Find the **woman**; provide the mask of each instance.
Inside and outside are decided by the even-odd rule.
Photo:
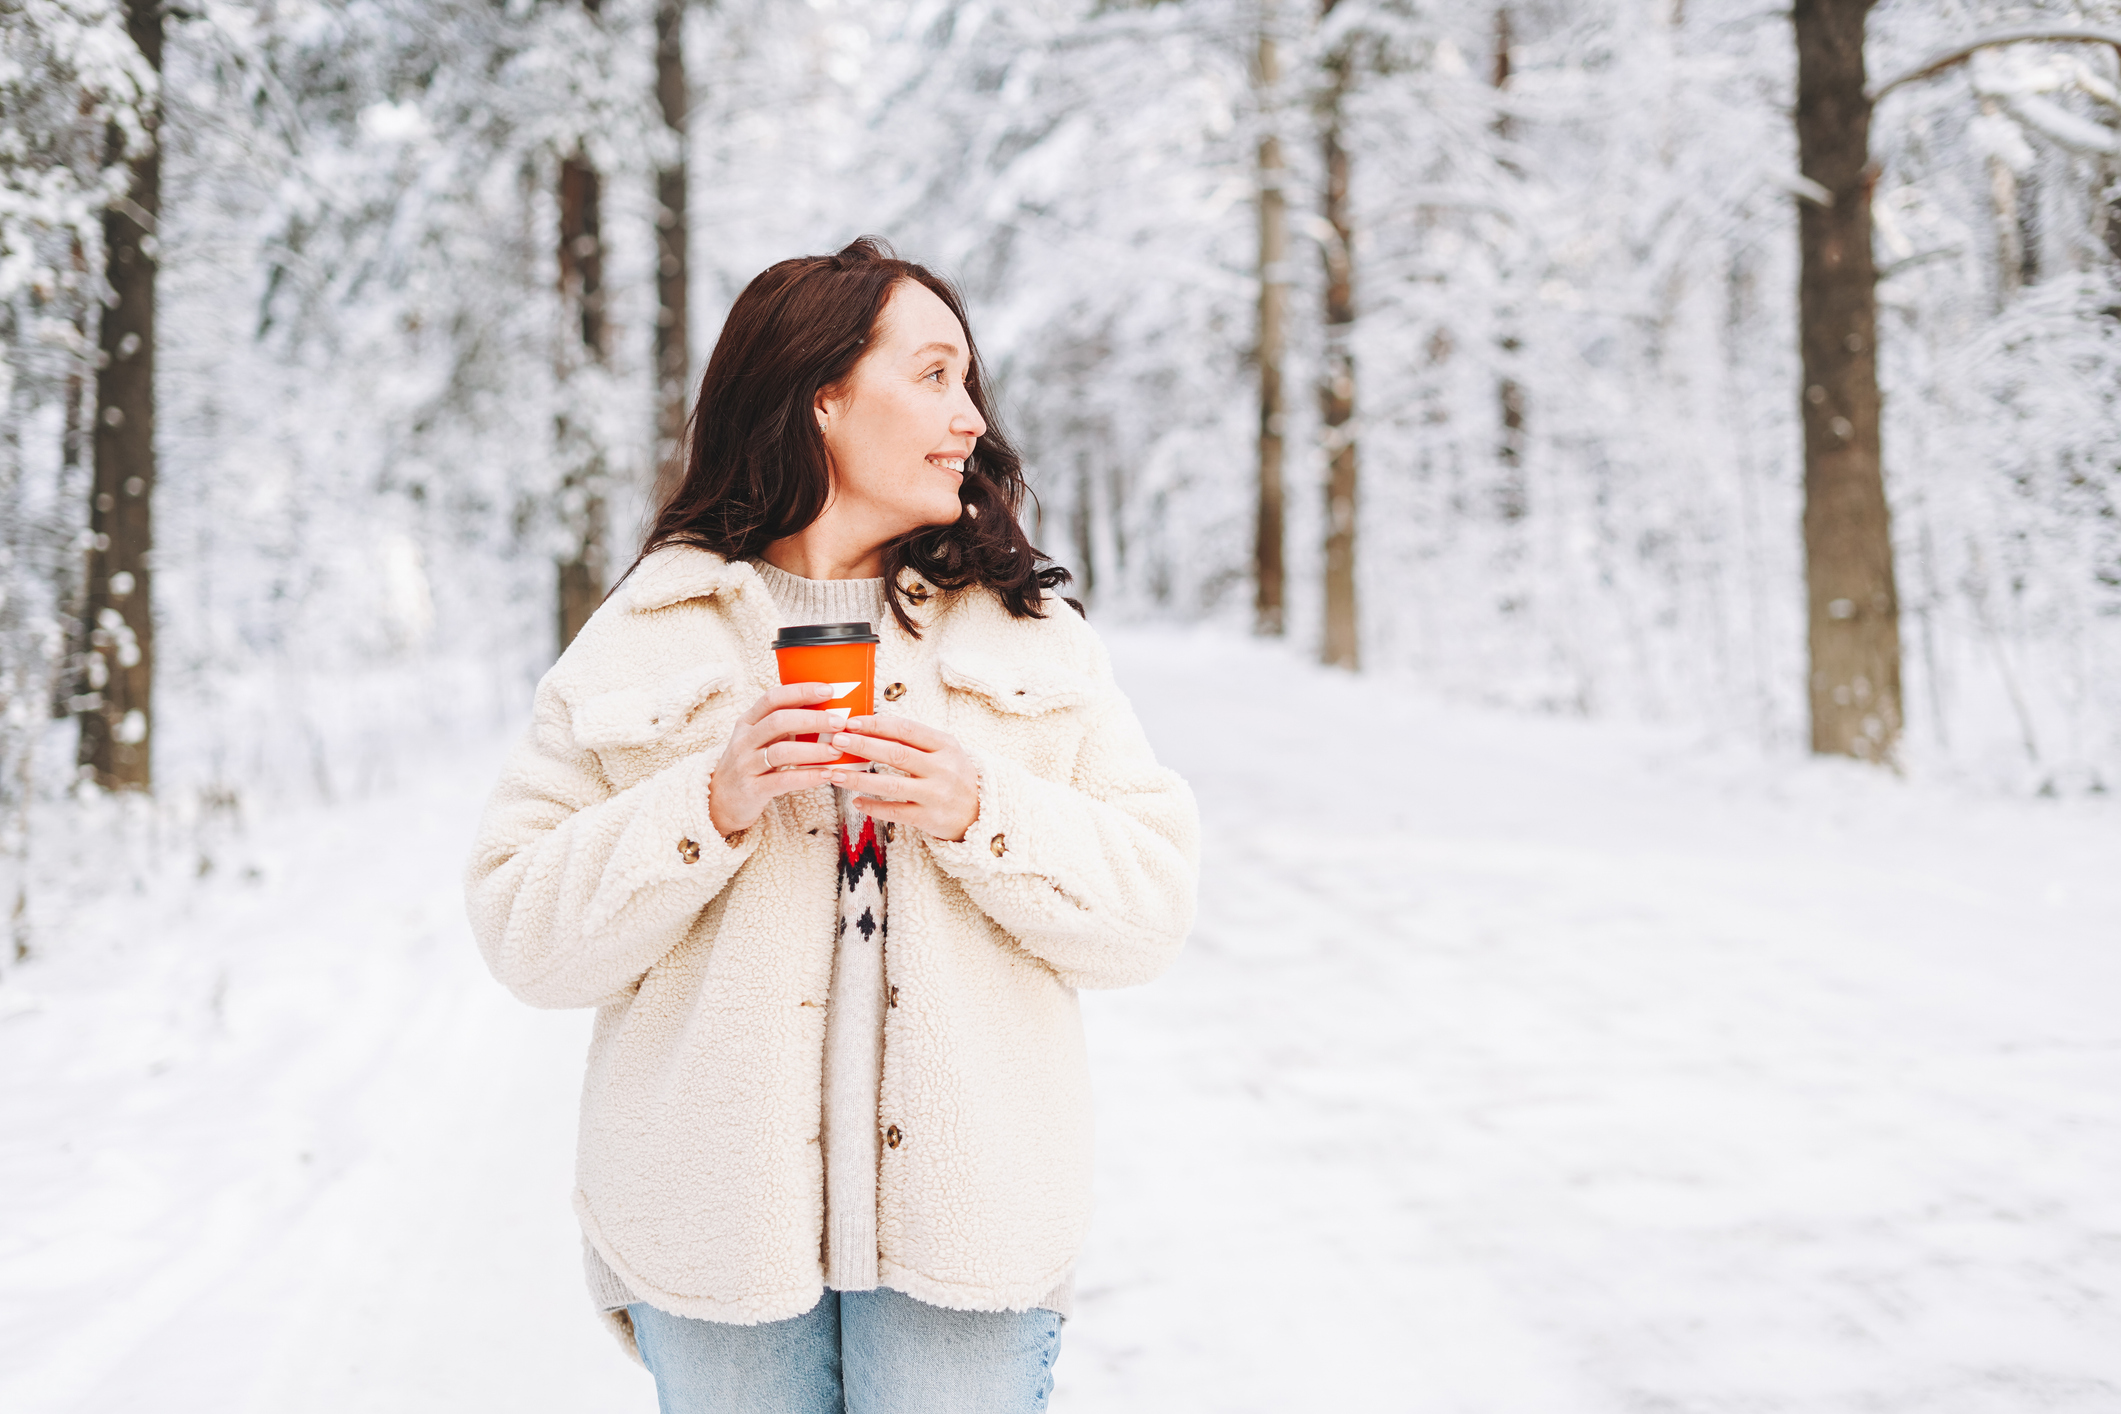
[[[1194,913],[1197,816],[1185,783],[1156,763],[1100,645],[1016,520],[1025,489],[1016,452],[994,426],[958,295],[930,272],[865,239],[832,256],[785,261],[755,279],[734,305],[700,386],[685,477],[660,509],[641,557],[538,687],[532,725],[495,788],[468,877],[469,912],[494,975],[533,1006],[598,1008],[584,1086],[575,1197],[592,1292],[656,1379],[664,1411],[1013,1411],[1043,1409],[1089,1210],[1091,1113],[1075,989],[1149,981],[1175,956]],[[822,684],[780,685],[770,644],[780,625],[865,620],[877,624],[877,714],[831,727]],[[879,769],[828,764],[847,753]]]

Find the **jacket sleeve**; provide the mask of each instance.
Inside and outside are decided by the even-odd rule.
[[[1070,782],[1049,781],[994,753],[972,752],[981,772],[981,811],[960,842],[921,837],[941,869],[956,880],[983,911],[1070,986],[1107,989],[1151,981],[1171,964],[1191,927],[1197,903],[1199,814],[1191,791],[1178,774],[1157,764],[1131,706],[1108,678]]]
[[[575,744],[568,708],[547,688],[541,686],[532,727],[514,749],[487,806],[466,878],[468,913],[484,959],[496,978],[530,1005],[551,1008],[596,1006],[620,996],[677,943],[758,844],[759,825],[729,843],[715,830],[708,811],[713,755],[699,752],[624,790],[613,791],[593,754]]]

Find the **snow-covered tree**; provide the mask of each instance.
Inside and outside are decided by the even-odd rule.
[[[88,451],[105,226],[161,104],[155,372],[155,762],[160,809],[274,789],[357,791],[426,746],[507,723],[555,651],[555,564],[582,563],[590,502],[604,502],[606,571],[585,577],[576,616],[627,557],[693,367],[735,294],[766,264],[873,232],[959,280],[1034,485],[1033,538],[1068,564],[1099,619],[1157,616],[1284,630],[1307,650],[1514,706],[1661,718],[1795,752],[1811,743],[1811,620],[1861,593],[1806,597],[1805,448],[1846,412],[1809,401],[1799,333],[1800,227],[1823,190],[1798,150],[1798,47],[1789,14],[1727,0],[897,0],[601,0],[230,0],[170,11],[160,89],[112,0],[17,0],[0,23],[0,336],[6,348],[4,643],[8,804],[70,787],[78,725],[46,719],[91,694],[65,663],[91,646],[79,624],[92,534]],[[2066,792],[2121,773],[2121,418],[2121,193],[2120,4],[1879,3],[1867,14],[1880,469],[1904,643],[1898,760]],[[565,198],[569,168],[595,174],[595,242]]]
[[[27,0],[8,6],[0,27],[0,810],[0,841],[16,867],[10,909],[15,951],[28,948],[23,878],[37,741],[49,714],[72,711],[88,563],[101,552],[87,530],[88,388],[96,381],[95,310],[111,290],[102,279],[107,218],[125,230],[129,254],[141,259],[134,164],[153,161],[152,117],[159,90],[153,64],[127,32],[127,11],[114,0]]]

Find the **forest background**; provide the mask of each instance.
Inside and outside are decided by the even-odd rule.
[[[1870,609],[1807,589],[1807,439],[1852,435],[1799,353],[1802,213],[1863,211],[1874,261],[1878,431],[1899,684],[1888,717],[1854,706],[1890,766],[2017,794],[2101,794],[2121,770],[2121,288],[2121,4],[1810,3],[1798,15],[1853,17],[1874,93],[1858,207],[1805,171],[1793,12],[1754,0],[1516,0],[1485,3],[1048,0],[784,0],[0,1],[0,795],[15,958],[39,945],[41,872],[119,819],[190,840],[272,798],[361,796],[416,772],[427,756],[516,727],[532,685],[631,554],[721,313],[766,264],[874,232],[960,281],[1038,500],[1028,518],[1100,622],[1173,619],[1285,634],[1327,660],[1514,709],[1650,719],[1779,755],[1817,745],[1819,633]]]

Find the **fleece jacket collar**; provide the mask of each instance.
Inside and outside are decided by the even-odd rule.
[[[641,561],[626,582],[627,607],[635,612],[650,612],[690,600],[708,598],[725,593],[764,592],[755,571],[746,563],[728,561],[716,553],[676,544],[656,550]]]
[[[688,601],[722,596],[741,597],[773,614],[771,597],[756,571],[747,562],[727,560],[717,553],[685,545],[664,546],[643,559],[625,583],[626,607],[636,613],[650,612]],[[917,626],[926,626],[945,597],[910,572],[901,576],[901,590],[906,596],[905,607]]]

